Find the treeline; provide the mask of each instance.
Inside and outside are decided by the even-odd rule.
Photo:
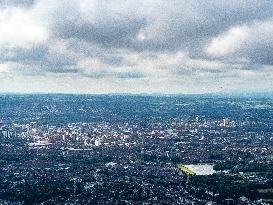
[[[258,172],[269,173],[267,174],[273,173],[273,163],[271,162],[264,161],[256,162],[247,162],[229,161],[223,161],[214,165],[214,169],[217,171],[221,171],[228,170],[232,173],[245,172]]]

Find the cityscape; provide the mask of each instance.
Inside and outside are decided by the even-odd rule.
[[[267,0],[0,0],[0,205],[273,205],[273,1]]]
[[[18,94],[1,94],[0,101],[0,204],[12,204],[16,205],[31,204],[194,204],[272,204],[273,200],[273,105],[271,97],[244,97],[213,95],[85,95],[39,94],[28,95]]]

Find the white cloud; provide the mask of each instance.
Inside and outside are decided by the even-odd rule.
[[[47,39],[47,31],[35,17],[32,13],[31,10],[27,10],[22,8],[15,8],[8,8],[0,10],[0,45],[10,47],[29,47],[35,44],[41,43]]]
[[[238,50],[247,39],[249,34],[247,27],[234,27],[229,30],[225,33],[213,39],[212,40],[206,48],[205,50],[208,55],[215,57],[219,57],[227,55],[232,54]]]
[[[7,63],[3,63],[1,64],[0,65],[0,73],[4,73],[8,72],[8,67]]]
[[[81,92],[88,92],[89,86],[98,92],[101,90],[105,92],[112,91],[123,92],[137,91],[149,92],[197,92],[216,91],[224,85],[240,88],[236,82],[239,78],[247,86],[249,78],[260,83],[266,72],[267,84],[273,77],[270,73],[272,68],[265,69],[259,64],[273,64],[273,25],[271,4],[264,0],[254,1],[250,4],[243,0],[213,1],[209,4],[201,0],[192,1],[176,0],[171,1],[157,0],[115,0],[111,1],[107,0],[37,0],[26,6],[12,4],[6,7],[0,7],[0,73],[9,73],[13,76],[17,76],[18,83],[12,82],[19,86],[21,81],[29,89],[28,82],[19,78],[36,74],[33,78],[33,84],[42,89],[59,90]],[[53,83],[56,89],[50,87],[47,83],[47,77],[51,82],[55,79],[60,83]],[[38,83],[42,77],[43,83]],[[257,12],[261,10],[266,12]]]
[[[110,66],[108,64],[108,66],[99,59],[97,58],[84,58],[86,59],[81,59],[78,63],[77,67],[83,71],[83,72],[88,73],[103,72],[108,71]]]
[[[273,64],[273,56],[271,51],[273,47],[273,18],[265,21],[254,21],[253,23],[244,25],[231,27],[229,30],[212,39],[205,48],[204,50],[206,54],[212,57],[223,57],[229,60],[238,60],[242,62],[249,62],[261,64]]]
[[[257,76],[257,72],[256,72],[252,70],[239,70],[238,72],[240,77],[247,78],[255,78]]]

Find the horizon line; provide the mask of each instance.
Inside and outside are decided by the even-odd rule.
[[[104,95],[113,95],[120,96],[124,95],[133,96],[195,96],[193,95],[204,96],[208,95],[217,96],[245,96],[250,97],[250,95],[257,96],[264,96],[269,97],[269,96],[273,97],[273,91],[257,92],[258,91],[240,92],[221,92],[193,93],[151,93],[145,92],[141,93],[125,92],[119,92],[99,93],[83,93],[63,92],[1,92],[0,90],[0,95],[97,95],[95,96]]]

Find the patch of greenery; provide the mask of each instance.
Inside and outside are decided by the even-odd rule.
[[[184,165],[182,164],[178,164],[177,166],[184,174],[194,176],[195,174],[193,171]]]

